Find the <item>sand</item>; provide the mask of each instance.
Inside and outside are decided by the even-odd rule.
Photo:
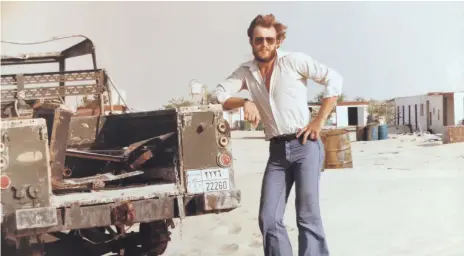
[[[331,256],[464,256],[464,143],[442,145],[440,141],[428,141],[436,136],[394,135],[388,140],[364,142],[352,142],[354,168],[350,169],[326,170],[321,177],[321,208]],[[238,255],[242,256],[263,255],[261,238],[257,218],[261,181],[268,154],[268,144],[264,141],[262,132],[240,132],[233,132],[233,150],[237,185],[242,191],[242,207],[228,213],[191,217],[186,219],[172,231],[172,240],[165,255],[179,256],[184,255]],[[294,195],[292,190],[284,219],[294,249],[294,255],[297,255],[297,230],[295,220]]]

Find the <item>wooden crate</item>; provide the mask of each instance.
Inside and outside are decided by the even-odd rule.
[[[445,126],[444,129],[443,136],[442,138],[443,144],[456,143],[460,142],[464,142],[464,125],[457,125],[453,126]]]

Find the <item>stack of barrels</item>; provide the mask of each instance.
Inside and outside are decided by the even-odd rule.
[[[373,123],[369,123],[365,126],[357,126],[356,131],[357,142],[358,141],[364,141],[383,140],[388,139],[388,125],[386,124],[380,124],[376,122],[371,122]]]

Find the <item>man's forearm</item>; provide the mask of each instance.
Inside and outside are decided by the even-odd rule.
[[[325,98],[322,100],[322,104],[320,109],[316,118],[320,120],[325,121],[336,105],[338,97],[336,96],[333,97]]]
[[[244,106],[245,101],[243,98],[237,97],[229,97],[223,104],[223,109],[226,110],[230,110],[242,107]]]

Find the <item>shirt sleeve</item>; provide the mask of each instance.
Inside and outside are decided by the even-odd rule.
[[[315,60],[311,57],[303,53],[294,53],[291,59],[292,65],[300,75],[301,75],[316,82],[317,83],[325,86],[324,94],[324,98],[336,96],[340,96],[342,92],[343,77],[336,71],[322,64]]]
[[[218,84],[212,94],[214,100],[222,104],[234,94],[238,92],[243,89],[246,89],[246,85],[244,77],[245,73],[244,68],[240,67],[237,69],[228,77],[225,80]]]

